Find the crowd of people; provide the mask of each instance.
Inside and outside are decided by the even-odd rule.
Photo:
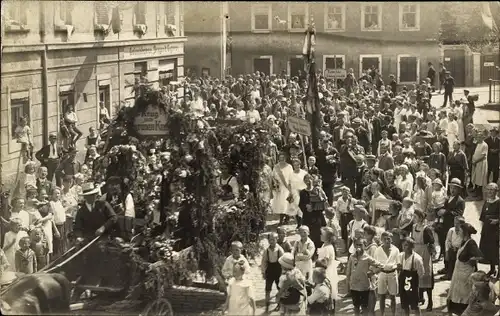
[[[186,79],[183,96],[178,99],[187,102],[189,109],[217,128],[218,121],[265,122],[267,132],[261,141],[266,166],[262,169],[260,198],[269,204],[269,211],[280,216],[280,226],[295,221],[301,239],[293,244],[286,240],[285,225],[269,236],[269,246],[263,254],[261,266],[266,285],[266,304],[269,311],[273,283],[279,290],[277,295],[278,307],[283,315],[301,314],[308,308],[310,314],[328,314],[333,312],[338,295],[338,270],[345,275],[356,314],[373,314],[377,298],[384,313],[386,299],[390,299],[392,315],[396,315],[395,297],[399,295],[404,313],[418,312],[426,300],[428,312],[433,309],[432,293],[437,273],[451,282],[448,298],[450,314],[480,315],[493,308],[481,303],[490,301],[484,286],[497,272],[499,252],[499,215],[498,182],[500,140],[497,129],[478,129],[473,123],[476,98],[465,90],[463,98],[446,105],[455,84],[451,79],[444,82],[444,107],[437,109],[431,105],[432,92],[431,77],[415,85],[398,87],[395,81],[385,85],[377,69],[366,70],[358,80],[349,68],[346,80],[332,82],[318,75],[318,90],[321,112],[319,147],[313,148],[312,139],[290,131],[287,117],[309,118],[313,110],[307,100],[307,79],[303,78],[257,73],[220,80],[212,78]],[[74,109],[70,107],[63,123],[72,139],[61,148],[57,133],[50,135],[48,144],[33,154],[29,125],[18,131],[19,142],[26,143],[28,161],[14,193],[9,214],[3,214],[3,269],[32,274],[66,251],[74,239],[104,234],[120,221],[129,238],[134,227],[128,221],[136,216],[134,201],[121,177],[104,178],[100,171],[100,158],[110,149],[99,138],[99,132],[91,128],[86,139],[87,152],[84,161],[78,161],[75,145],[82,135]],[[228,313],[237,315],[255,313],[255,300],[251,281],[244,277],[250,268],[242,252],[244,245],[236,241],[222,271],[227,281]],[[238,182],[231,166],[222,164],[220,170],[221,201],[238,199],[249,186]],[[466,198],[484,200],[480,219],[483,224],[479,246],[471,237],[478,231],[463,219]],[[139,153],[133,145],[125,149],[147,161],[148,168],[160,175],[170,156],[160,150]],[[491,265],[488,273],[475,272],[477,261]],[[177,99],[177,90],[167,87],[161,89],[170,99]],[[446,269],[434,272],[434,263],[444,259]],[[349,258],[346,265],[339,265],[338,258],[345,251]],[[341,196],[335,200],[334,187],[342,182]],[[100,114],[109,122],[109,113]]]

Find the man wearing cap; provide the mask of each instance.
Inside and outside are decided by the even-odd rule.
[[[49,144],[44,146],[38,151],[36,152],[35,156],[40,162],[42,166],[47,168],[47,179],[52,182],[58,166],[59,166],[61,154],[61,150],[57,144],[57,134],[53,132],[49,136]],[[61,184],[59,182],[58,186]]]
[[[68,148],[68,156],[64,159],[60,163],[55,172],[56,176],[56,185],[59,186],[61,185],[61,181],[64,176],[69,176],[73,177],[75,174],[79,173],[81,167],[81,163],[76,160],[77,150],[73,147]]]
[[[453,101],[453,94],[455,83],[453,76],[452,78],[449,71],[445,71],[445,77],[443,82],[444,90],[444,101],[442,107],[445,108],[449,99],[450,105]]]

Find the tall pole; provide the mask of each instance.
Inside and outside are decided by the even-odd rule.
[[[221,79],[225,78],[226,65],[227,53],[227,21],[229,16],[228,15],[228,3],[227,1],[223,1],[222,3],[221,1]]]
[[[307,102],[310,106],[312,112],[311,121],[312,143],[313,151],[318,148],[321,119],[321,112],[320,114],[321,106],[319,101],[318,92],[315,58],[314,53],[315,49],[316,35],[313,19],[312,18],[305,32],[305,39],[302,53],[304,58],[308,80],[308,85]]]

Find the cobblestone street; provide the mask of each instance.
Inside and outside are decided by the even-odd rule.
[[[447,310],[446,307],[446,301],[447,291],[451,282],[438,280],[442,275],[435,275],[435,287],[433,293],[433,298],[434,308],[433,312],[423,312],[424,315],[445,315]],[[257,295],[258,315],[264,314],[265,305],[265,292],[264,288],[265,284],[260,271],[260,258],[257,258],[252,264],[251,278],[252,278]],[[464,216],[466,221],[478,229],[478,233],[473,238],[479,243],[481,225],[479,221],[479,217],[483,202],[471,201],[467,201]],[[499,112],[484,110],[478,107],[475,113],[474,119],[476,124],[489,124],[488,120],[492,120],[499,116]],[[353,308],[351,298],[342,298],[337,301],[336,315],[353,315]],[[486,87],[470,88],[471,94],[479,94],[479,105],[488,101],[488,91]],[[339,292],[340,296],[346,294],[345,275],[339,275]],[[443,95],[434,94],[432,100],[433,107],[440,108],[442,104]],[[295,225],[288,225],[287,229],[292,232],[288,238],[293,241],[297,240],[298,236],[295,232]],[[463,89],[456,89],[454,96],[455,99],[460,99],[463,95]],[[434,264],[434,272],[436,272],[444,267],[443,261]],[[278,220],[268,221],[268,226],[276,227]],[[489,267],[483,265],[479,265],[479,269],[488,271]],[[346,262],[346,257],[341,257],[339,261]],[[341,194],[336,190],[335,199]],[[376,306],[376,311],[380,310],[378,302]],[[273,315],[279,315],[278,311],[270,314]],[[398,305],[398,316],[401,311]],[[273,289],[272,296],[277,292]],[[276,306],[272,303],[271,310]],[[389,309],[389,301],[386,302]],[[399,297],[397,301],[399,305]]]

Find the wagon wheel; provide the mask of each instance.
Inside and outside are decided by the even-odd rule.
[[[167,299],[161,298],[154,301],[147,306],[141,315],[142,316],[172,316],[174,315],[172,307],[170,303]]]

